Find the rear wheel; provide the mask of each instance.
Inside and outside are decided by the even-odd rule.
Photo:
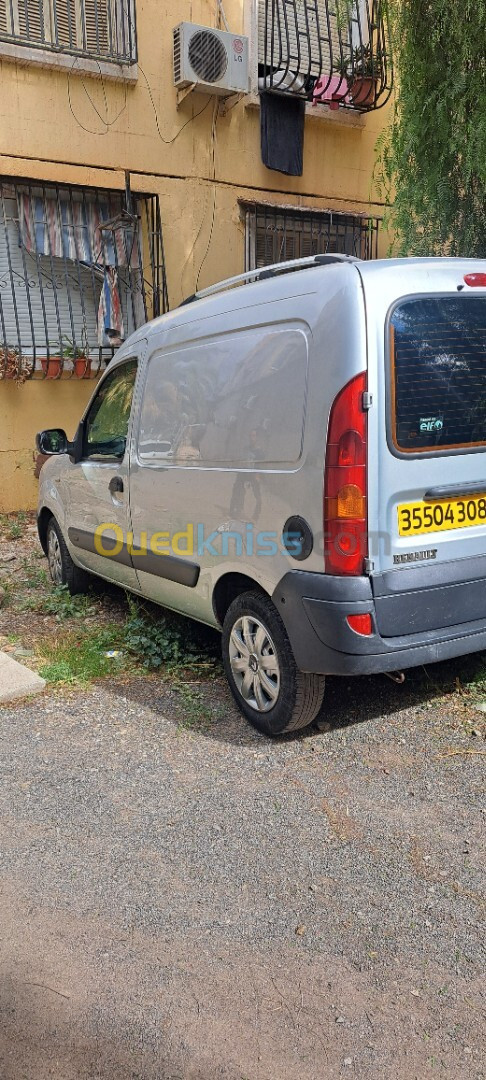
[[[66,545],[59,525],[55,518],[51,517],[48,523],[46,537],[49,572],[53,584],[57,586],[66,585],[71,595],[87,592],[90,586],[91,578],[89,574],[75,565],[70,555]]]
[[[324,676],[302,672],[297,669],[288,637],[277,610],[269,598],[258,592],[252,591],[238,596],[229,607],[223,625],[222,651],[225,671],[231,691],[243,715],[261,732],[268,735],[278,735],[305,727],[313,721],[321,706],[325,684]]]

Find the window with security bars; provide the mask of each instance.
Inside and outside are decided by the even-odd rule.
[[[96,59],[130,64],[136,62],[136,46],[134,0],[0,0],[0,40],[10,43],[68,53]]]
[[[322,254],[335,253],[351,255],[359,258],[370,259],[377,257],[379,219],[331,212],[301,211],[259,205],[246,207],[246,269],[250,270],[281,262]]]
[[[486,299],[463,297],[424,297],[400,303],[393,311],[390,327],[391,381],[391,424],[394,444],[400,452],[413,453],[485,446],[486,439]]]
[[[116,348],[136,329],[168,310],[168,302],[159,197],[95,188],[84,188],[0,178],[0,378],[29,378],[35,371],[47,373],[56,365],[59,372],[76,370],[76,361],[85,361],[90,370],[112,356]]]

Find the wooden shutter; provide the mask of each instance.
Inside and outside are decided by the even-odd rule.
[[[39,0],[14,0],[13,9],[17,8],[18,24],[18,30],[13,31],[26,41],[41,42],[45,40],[46,34],[44,4],[44,0],[39,3]],[[10,0],[6,1],[10,9]]]
[[[76,49],[80,46],[78,45],[79,31],[79,22],[77,17],[76,0],[51,0],[52,5],[51,12],[51,32],[52,42],[67,49]]]
[[[257,219],[255,243],[256,264],[257,268],[292,259],[299,257],[298,246],[298,239],[292,227],[292,218],[288,223],[282,216],[269,214],[263,218]]]
[[[96,56],[101,55],[106,55],[111,51],[108,46],[109,38],[108,9],[108,0],[84,0],[84,31],[85,43],[84,47],[87,52]]]

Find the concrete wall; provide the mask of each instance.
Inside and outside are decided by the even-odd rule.
[[[307,109],[303,176],[296,178],[268,170],[261,164],[259,108],[256,97],[243,99],[226,113],[208,97],[191,93],[178,110],[172,78],[172,28],[183,20],[216,26],[216,4],[198,0],[192,3],[169,0],[137,0],[139,65],[137,81],[119,82],[83,74],[76,62],[59,70],[5,59],[0,62],[0,171],[2,175],[124,189],[124,170],[130,170],[133,190],[160,195],[170,303],[172,307],[196,288],[244,270],[244,224],[238,200],[260,201],[311,208],[380,215],[381,208],[372,184],[375,143],[386,119],[386,108],[363,117],[341,110]],[[0,510],[24,508],[35,504],[35,485],[31,476],[31,454],[35,430],[53,424],[73,430],[94,383],[72,379],[67,381],[30,382],[21,387],[0,382]],[[251,32],[252,9],[237,0],[228,0],[224,8],[233,33]]]

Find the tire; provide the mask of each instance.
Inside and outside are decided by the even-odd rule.
[[[48,563],[51,580],[55,586],[66,585],[69,592],[72,595],[88,592],[92,576],[85,571],[75,565],[66,546],[60,527],[56,519],[52,515],[47,524],[46,541]]]
[[[268,597],[258,591],[249,591],[237,597],[230,606],[224,619],[222,641],[223,662],[227,679],[234,698],[241,712],[252,725],[265,735],[274,736],[301,729],[311,724],[321,707],[325,685],[325,676],[301,672],[297,669],[289,640],[281,619],[274,605]]]

